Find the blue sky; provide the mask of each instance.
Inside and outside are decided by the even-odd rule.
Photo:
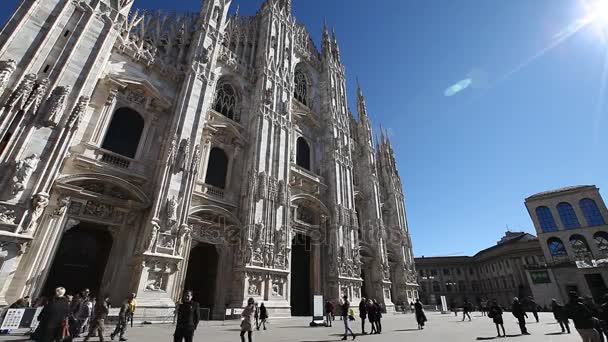
[[[607,107],[599,100],[606,98],[606,91],[601,91],[602,75],[608,48],[592,26],[583,29],[554,48],[539,54],[556,39],[556,35],[586,14],[580,2],[569,0],[512,0],[508,1],[448,0],[294,0],[294,12],[299,21],[305,23],[316,42],[320,40],[323,18],[336,28],[347,73],[351,108],[355,109],[355,77],[359,78],[367,99],[368,110],[375,124],[388,128],[395,148],[407,198],[408,219],[417,256],[472,254],[495,243],[508,227],[512,230],[535,231],[523,203],[525,197],[537,192],[569,185],[595,184],[602,189],[606,184],[608,138],[604,133]],[[195,10],[201,1],[136,0],[136,7]],[[468,78],[472,81],[468,88],[450,97],[443,96],[447,87]],[[262,0],[239,0],[242,15],[254,14]],[[3,0],[0,4],[0,21],[4,21],[18,0]]]

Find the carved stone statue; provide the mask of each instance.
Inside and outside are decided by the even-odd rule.
[[[174,163],[176,154],[177,154],[177,138],[175,135],[172,139],[169,149],[167,153],[167,164],[171,166]]]
[[[260,222],[254,225],[254,233],[252,237],[253,239],[254,244],[257,244],[261,242],[263,232],[264,228],[264,224]]]
[[[175,172],[178,172],[187,170],[189,153],[190,153],[190,139],[183,139],[180,143],[175,166]]]
[[[0,223],[9,224],[15,224],[16,216],[14,210],[11,209],[4,206],[0,206]]]
[[[29,179],[36,168],[39,162],[39,158],[37,154],[32,154],[32,155],[16,163],[15,174],[13,178],[13,184],[12,191],[13,195],[16,195],[24,190],[26,186]]]
[[[90,97],[86,96],[81,96],[78,101],[71,113],[67,123],[67,127],[70,128],[78,129],[83,116],[90,101]]]
[[[48,87],[50,79],[46,78],[37,83],[33,91],[29,97],[23,108],[26,111],[32,114],[32,115],[36,115],[41,104],[47,92]]]
[[[8,84],[9,80],[16,68],[17,63],[14,60],[11,59],[3,61],[0,61],[0,97]]]
[[[196,145],[194,151],[194,153],[192,159],[190,171],[193,173],[197,173],[200,160],[200,156],[201,152],[200,145]]]
[[[177,215],[177,209],[179,204],[178,200],[174,197],[170,198],[172,199],[167,199],[165,214],[166,214],[166,220],[169,227],[172,227],[177,221],[178,220]]]
[[[27,74],[20,83],[16,90],[13,92],[6,105],[8,107],[14,107],[18,109],[22,109],[25,105],[35,85],[37,77],[35,74]]]
[[[40,193],[33,196],[32,202],[32,211],[29,222],[26,227],[23,231],[23,233],[29,233],[35,229],[42,214],[49,203],[49,198],[48,194],[44,193]]]
[[[71,86],[59,86],[54,89],[48,101],[47,114],[47,123],[52,126],[58,125],[62,117],[65,110],[67,99],[71,91]]]
[[[54,216],[62,216],[66,211],[69,205],[71,200],[70,197],[62,197],[57,200],[57,207],[53,213]]]
[[[176,248],[178,256],[179,255],[181,255],[184,247],[187,243],[189,238],[192,231],[191,227],[187,225],[183,225],[180,230],[178,237],[178,247]]]
[[[267,178],[265,172],[260,172],[258,175],[258,191],[257,196],[258,194],[258,199],[265,199],[267,195]]]
[[[272,88],[269,88],[265,90],[264,100],[264,104],[269,105],[271,105],[273,102],[274,92]]]
[[[153,250],[157,240],[158,234],[160,227],[157,223],[153,221],[152,223],[152,227],[148,241],[147,247],[146,250],[148,252],[153,252]]]

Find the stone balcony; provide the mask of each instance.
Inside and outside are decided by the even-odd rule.
[[[142,161],[126,157],[116,153],[91,145],[84,145],[82,152],[75,154],[74,161],[76,165],[87,169],[98,168],[105,170],[108,170],[108,166],[115,172],[136,180],[143,182],[147,181],[151,176],[153,170],[152,166]]]
[[[236,206],[235,196],[231,193],[225,189],[223,189],[201,182],[197,182],[194,190],[194,194],[209,200],[213,201],[218,202],[232,206]]]
[[[290,170],[290,185],[306,193],[316,195],[320,195],[322,191],[326,189],[324,178],[309,171],[297,165],[292,163]]]

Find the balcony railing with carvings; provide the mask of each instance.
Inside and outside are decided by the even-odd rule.
[[[219,188],[208,184],[203,184],[203,189],[202,193],[212,197],[215,197],[220,199],[224,199],[225,195],[224,189]]]
[[[196,183],[194,191],[195,195],[203,197],[207,199],[221,202],[230,205],[236,205],[234,202],[234,197],[231,192],[224,189],[207,184],[200,181]]]
[[[147,177],[150,169],[146,164],[140,161],[126,157],[116,153],[91,145],[85,145],[84,151],[80,154],[76,156],[76,161],[92,164],[99,166],[108,165],[124,171],[131,174]]]

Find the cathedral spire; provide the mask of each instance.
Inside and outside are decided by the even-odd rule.
[[[363,120],[367,120],[368,115],[367,114],[367,110],[365,100],[358,78],[357,79],[357,112],[359,117],[359,121],[362,122]]]
[[[328,28],[326,18],[324,18],[324,26],[322,38],[322,49],[323,55],[327,56],[331,54],[331,42]]]

